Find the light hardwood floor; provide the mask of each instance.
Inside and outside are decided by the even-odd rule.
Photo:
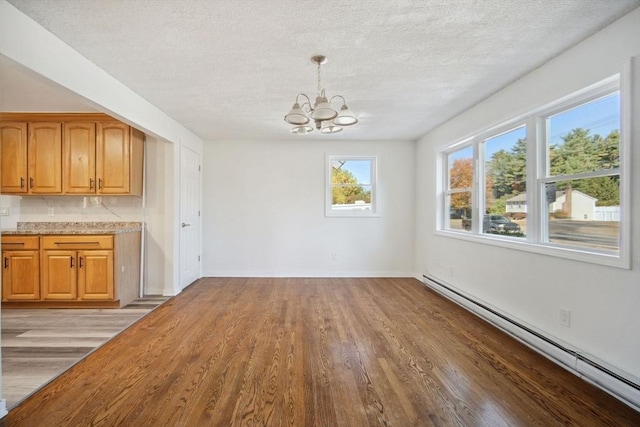
[[[215,279],[202,279],[146,316],[10,411],[4,422],[11,426],[73,426],[98,425],[149,426],[358,426],[381,425],[410,426],[517,426],[521,425],[640,426],[640,414],[612,397],[561,368],[412,279]]]
[[[160,296],[143,298],[121,309],[2,309],[1,327],[2,333],[2,397],[7,400],[7,408],[12,407],[39,388],[63,372],[100,346],[151,311],[168,298]]]

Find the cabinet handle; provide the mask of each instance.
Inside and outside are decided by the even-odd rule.
[[[71,241],[67,241],[59,242],[57,241],[53,243],[56,245],[98,245],[101,243],[97,241],[79,241],[75,242]]]
[[[34,186],[34,178],[32,177],[29,178],[30,188],[32,189]]]
[[[4,257],[4,268],[7,269],[8,269],[8,257]]]
[[[90,190],[93,190],[94,188],[94,181],[91,177],[90,179]]]
[[[182,228],[188,227],[191,225],[188,223],[182,222],[182,225],[181,223]]]
[[[73,268],[74,266],[74,258],[72,257],[70,257],[70,268]]]
[[[102,178],[99,178],[98,181],[98,189],[101,190],[102,190],[103,186],[102,182]]]
[[[83,266],[83,257],[81,256],[79,256],[79,266],[77,267],[82,268]]]
[[[20,177],[20,188],[23,189],[24,189],[25,185],[25,181],[24,177]]]

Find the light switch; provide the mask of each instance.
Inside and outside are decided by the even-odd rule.
[[[9,216],[10,214],[9,207],[0,207],[0,216]]]

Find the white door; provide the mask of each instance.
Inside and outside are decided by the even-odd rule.
[[[200,274],[200,155],[188,148],[183,146],[181,150],[180,190],[180,285],[182,289],[198,279]]]

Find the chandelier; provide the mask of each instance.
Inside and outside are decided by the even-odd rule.
[[[295,134],[299,134],[303,135],[313,131],[310,121],[313,120],[317,130],[324,134],[336,133],[342,131],[344,126],[349,126],[355,124],[358,120],[349,109],[343,96],[339,95],[334,95],[329,101],[321,84],[321,65],[327,63],[327,58],[321,54],[311,57],[311,61],[317,65],[317,93],[313,106],[308,95],[301,93],[297,95],[296,100],[288,114],[284,116],[284,121],[295,126],[290,131]],[[342,99],[342,105],[338,111],[330,104],[337,98]],[[302,96],[306,101],[301,104],[298,102]]]

